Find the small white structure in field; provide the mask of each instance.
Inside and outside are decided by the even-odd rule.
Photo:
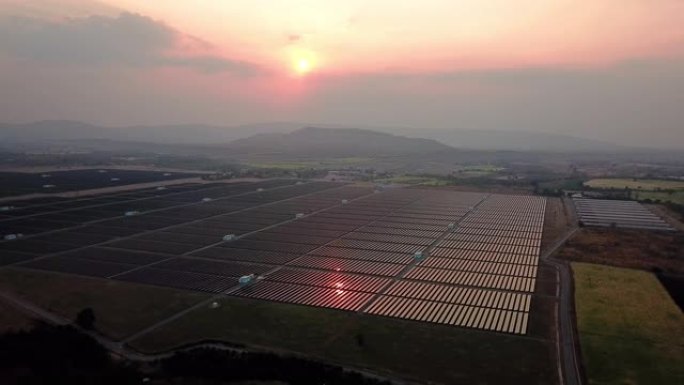
[[[295,215],[295,219],[299,219],[304,217],[306,215],[303,213],[298,213]]]
[[[171,173],[164,173],[163,176],[170,176],[173,174]]]
[[[123,214],[126,216],[134,216],[140,214],[140,212],[136,210],[130,210],[132,211],[128,211]]]
[[[46,184],[41,187],[46,188],[52,188],[56,187],[55,185],[51,184]]]
[[[342,199],[341,204],[344,205],[348,204],[350,202],[346,199]]]
[[[8,234],[4,236],[4,240],[10,241],[12,240],[16,240],[23,237],[23,234],[19,233],[15,234]]]
[[[449,223],[448,225],[448,229],[450,229],[450,230],[455,228],[455,223]]]
[[[257,188],[256,190],[257,192],[261,192],[265,190],[262,188]]]
[[[52,176],[49,174],[42,174],[41,177],[44,178],[48,178]]]
[[[103,169],[99,170],[98,169],[98,173],[107,173],[107,170],[101,170]]]
[[[113,178],[110,178],[110,181],[114,182],[116,181],[120,181],[120,178],[115,177],[111,177]]]
[[[215,309],[219,307],[220,306],[218,302],[216,301],[215,301],[211,303],[210,306],[211,309]]]
[[[15,206],[2,206],[1,208],[0,206],[0,211],[9,211],[15,208],[13,207]]]
[[[232,241],[236,239],[238,237],[234,234],[226,234],[228,235],[224,235],[222,238],[223,241]]]
[[[416,251],[414,254],[414,259],[417,260],[422,260],[426,257],[426,253],[423,251]]]
[[[257,275],[253,273],[248,275],[242,276],[239,279],[239,284],[242,285],[247,285],[253,282],[257,279]]]
[[[159,191],[163,190],[166,190],[166,187],[162,186],[160,186],[155,189],[157,190],[161,190]]]
[[[298,181],[297,180],[296,185],[300,185],[304,183],[302,181]]]
[[[202,199],[202,202],[208,202],[212,201],[212,198],[206,197]]]

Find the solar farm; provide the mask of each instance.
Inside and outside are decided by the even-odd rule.
[[[114,169],[84,169],[80,170],[51,171],[29,173],[23,172],[0,172],[0,179],[3,183],[0,189],[0,196],[6,196],[36,193],[51,193],[119,186],[197,177],[198,173]]]
[[[613,226],[621,228],[626,228],[652,230],[675,231],[673,227],[639,203],[634,201],[607,200],[595,199],[574,198],[573,201],[577,211],[580,220],[583,224],[588,226],[609,227]]]
[[[377,190],[372,186],[286,180],[272,180],[253,183],[225,183],[180,185],[109,194],[85,199],[48,199],[14,202],[0,213],[0,233],[6,237],[0,244],[0,263],[18,268],[58,272],[204,292],[216,295],[337,309],[357,313],[517,335],[527,334],[532,303],[537,287],[541,238],[544,222],[545,198],[408,188]]]

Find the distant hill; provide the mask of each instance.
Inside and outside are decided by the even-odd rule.
[[[543,151],[550,152],[620,152],[633,149],[601,141],[564,135],[521,131],[473,130],[445,130],[430,129],[418,131],[422,137],[433,139],[457,148],[479,150]],[[411,135],[415,130],[408,129],[397,129],[398,133]]]
[[[0,124],[0,141],[30,142],[41,141],[105,140],[135,142],[146,142],[164,144],[207,144],[226,143],[260,133],[288,132],[303,127],[295,123],[269,123],[228,127],[201,125],[136,126],[120,127],[105,127],[74,121],[43,121],[27,124]]]
[[[74,121],[44,121],[26,124],[0,124],[0,142],[19,142],[105,140],[127,142],[144,142],[160,144],[203,145],[221,145],[260,134],[286,134],[310,125],[305,123],[283,122],[262,123],[229,127],[187,124],[183,125],[112,127],[106,127]],[[362,130],[429,139],[460,149],[524,151],[565,152],[626,152],[636,150],[605,142],[565,135],[519,131],[502,131],[443,129],[427,129],[384,127],[355,127]],[[342,126],[324,124],[312,126],[325,128],[350,131]]]
[[[260,134],[247,138],[237,140],[227,145],[227,149],[234,154],[277,154],[291,156],[303,155],[308,156],[349,157],[392,156],[440,152],[453,150],[453,148],[430,139],[411,138],[368,130],[358,129],[306,127],[289,133],[281,134]]]

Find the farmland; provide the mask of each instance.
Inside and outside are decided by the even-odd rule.
[[[631,197],[636,200],[647,200],[665,202],[670,202],[682,205],[684,205],[684,190],[679,190],[675,191],[671,191],[667,192],[661,191],[631,191]]]
[[[269,161],[267,158],[257,162],[247,162],[246,165],[251,167],[262,168],[268,168],[292,170],[308,169],[315,168],[319,169],[332,168],[343,168],[351,166],[356,166],[369,163],[373,161],[373,158],[359,157],[344,157],[342,158],[336,158],[309,160],[305,159],[301,160],[279,161],[275,160]]]
[[[669,384],[680,383],[684,376],[684,316],[652,273],[581,263],[573,263],[576,282],[576,301],[578,326],[589,384]]]
[[[155,188],[76,199],[46,199],[14,202],[0,219],[2,234],[26,234],[0,242],[3,255],[0,288],[69,319],[86,306],[94,309],[99,331],[144,351],[158,351],[209,339],[301,353],[410,378],[428,378],[447,383],[465,380],[466,365],[493,381],[506,377],[529,383],[555,383],[553,316],[556,274],[539,262],[546,203],[544,198],[415,188],[375,191],[372,186],[289,180],[271,180],[252,183],[216,183]],[[414,348],[425,352],[420,369],[410,368]],[[491,356],[507,368],[505,373],[487,373]],[[240,284],[237,279],[249,277],[249,284]],[[449,369],[454,360],[463,364]],[[177,314],[169,323],[157,324]],[[393,351],[392,360],[382,352]],[[521,349],[531,354],[517,355]],[[462,349],[449,348],[461,343]]]
[[[684,190],[684,181],[670,180],[644,179],[631,179],[607,178],[605,179],[594,179],[584,182],[586,186],[594,188],[607,189],[623,189],[628,188],[634,190],[648,190],[652,191],[663,190]]]
[[[684,257],[681,252],[684,247],[684,235],[680,232],[654,232],[632,229],[583,228],[573,236],[559,252],[559,258],[574,261],[642,269],[652,271],[662,271],[680,274],[684,273]]]

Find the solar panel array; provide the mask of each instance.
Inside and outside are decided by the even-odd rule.
[[[320,182],[297,184],[292,181],[273,181],[260,183],[195,187],[171,194],[132,199],[124,205],[145,204],[149,208],[140,215],[88,220],[69,228],[44,232],[21,240],[0,243],[0,249],[17,256],[4,261],[20,266],[258,299],[339,309],[383,316],[525,335],[532,296],[535,288],[545,202],[544,198],[416,189],[390,189],[375,194],[373,188]],[[11,220],[67,213],[76,216],[84,210],[105,211],[112,204],[121,212],[121,197],[113,196],[111,201],[82,202],[72,206],[65,202],[48,202],[19,209],[32,213]],[[252,273],[260,277],[253,284],[239,285],[238,278]],[[236,234],[235,239],[223,240],[225,234]],[[198,203],[207,195],[213,200]]]
[[[534,293],[544,216],[545,200],[539,197],[490,195],[460,221],[454,231],[449,231],[433,246],[429,257],[419,262],[368,307],[368,313],[517,334],[526,334],[532,292]]]
[[[676,231],[673,227],[639,203],[634,201],[606,200],[596,199],[572,198],[578,214],[579,219],[583,224],[588,226],[629,228],[653,230]]]

